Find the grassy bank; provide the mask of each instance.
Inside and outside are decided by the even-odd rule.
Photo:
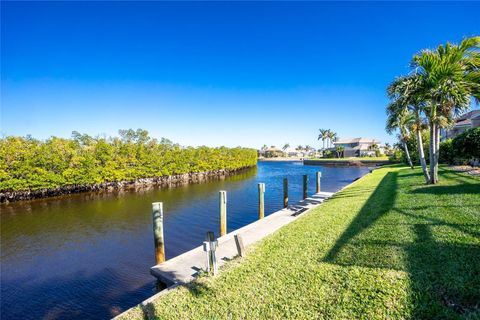
[[[260,243],[246,257],[233,260],[217,278],[202,278],[187,287],[180,287],[143,308],[136,307],[125,318],[141,319],[150,313],[161,319],[225,319],[230,318],[253,319],[273,318],[308,319],[321,318],[330,319],[441,318],[480,318],[480,179],[443,169],[440,173],[441,182],[437,185],[425,186],[420,170],[413,171],[404,167],[388,167],[379,169],[359,180],[322,205]]]

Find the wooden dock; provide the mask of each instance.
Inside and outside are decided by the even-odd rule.
[[[305,212],[317,206],[327,199],[331,197],[334,193],[324,192],[319,192],[297,203],[286,208],[271,214],[266,217],[218,238],[218,248],[216,252],[219,266],[238,255],[237,247],[234,236],[238,235],[242,238],[244,247],[247,247],[273,233],[282,227],[296,220]],[[190,282],[198,275],[199,271],[206,269],[206,254],[203,250],[203,246],[200,246],[185,253],[166,261],[151,268],[151,274],[157,278],[168,286],[183,284]]]

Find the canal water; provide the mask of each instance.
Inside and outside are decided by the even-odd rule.
[[[371,170],[365,167],[338,167],[304,166],[299,162],[259,162],[257,167],[246,172],[217,181],[162,190],[157,189],[101,194],[92,193],[0,205],[1,231],[1,319],[102,319],[109,318],[137,304],[156,292],[155,282],[148,270],[154,263],[151,202],[162,201],[164,205],[165,246],[167,258],[172,258],[201,244],[207,231],[211,230],[218,234],[218,190],[226,190],[228,194],[228,214],[227,223],[229,232],[255,221],[257,217],[257,183],[262,182],[266,183],[265,210],[267,215],[282,208],[283,178],[288,176],[290,204],[299,201],[302,196],[302,174],[309,174],[309,194],[315,191],[315,171],[322,171],[322,191],[334,192]]]

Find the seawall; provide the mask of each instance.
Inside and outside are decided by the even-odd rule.
[[[24,200],[28,200],[51,197],[87,192],[106,192],[127,189],[134,189],[154,187],[174,187],[187,184],[199,183],[228,176],[242,172],[254,167],[253,165],[236,169],[228,169],[214,170],[205,172],[181,174],[175,175],[156,177],[139,178],[134,180],[105,182],[96,184],[76,185],[67,185],[55,188],[32,190],[10,191],[0,191],[0,203],[5,203]]]
[[[307,159],[303,160],[303,165],[318,165],[341,166],[379,166],[388,164],[392,163],[388,160],[348,160],[308,160]]]

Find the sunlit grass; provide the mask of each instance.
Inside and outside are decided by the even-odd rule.
[[[133,309],[125,318],[143,318],[148,312],[160,319],[318,319],[369,319],[404,318],[427,319],[440,318],[447,319],[480,317],[480,179],[441,169],[439,185],[424,186],[420,170],[413,170],[403,167],[386,167],[375,171],[354,183],[330,200],[258,244],[247,256],[230,262],[217,278],[202,278],[187,287],[180,287],[146,307]]]

